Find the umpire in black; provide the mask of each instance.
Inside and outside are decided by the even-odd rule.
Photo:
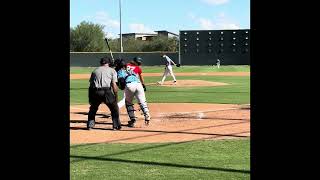
[[[89,93],[89,97],[90,109],[88,115],[87,129],[92,129],[95,125],[95,116],[100,104],[105,103],[108,107],[111,112],[112,122],[113,120],[113,130],[121,130],[121,124],[119,116],[119,109],[117,104],[118,100],[118,94],[117,96],[118,89],[116,84],[117,82],[117,74],[115,70],[108,66],[111,64],[111,60],[108,58],[101,58],[100,63],[100,67],[96,68],[92,73],[89,82],[90,82]]]

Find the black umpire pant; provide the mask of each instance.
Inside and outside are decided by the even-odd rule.
[[[111,90],[111,88],[89,88],[89,97],[90,109],[88,115],[88,120],[95,120],[95,116],[97,111],[98,111],[99,106],[101,103],[105,103],[111,112],[112,122],[113,120],[113,126],[114,128],[122,126],[121,125],[121,124],[119,116],[119,110],[115,96]]]

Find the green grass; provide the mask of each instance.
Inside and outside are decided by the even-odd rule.
[[[191,80],[203,80],[217,82],[223,82],[231,85],[212,87],[170,87],[151,85],[147,86],[147,93],[146,91],[147,102],[152,103],[211,103],[234,104],[246,104],[250,102],[250,77],[246,76],[242,77],[234,77],[210,76],[188,77],[179,76],[177,79],[180,80],[186,79]],[[70,102],[73,106],[73,104],[88,104],[88,80],[70,80]],[[145,77],[145,83],[153,83],[159,81],[161,77]],[[123,95],[123,91],[119,91],[119,99],[121,99]],[[166,81],[167,80],[172,80],[172,77],[167,77]]]
[[[214,66],[182,66],[178,68],[176,67],[174,67],[174,72],[250,72],[250,66],[246,65],[237,66],[233,66],[229,65],[231,66],[220,66],[220,68],[219,69]],[[71,67],[70,69],[70,73],[73,74],[87,74],[92,72],[94,68],[95,67]],[[163,73],[164,66],[143,66],[143,72],[148,73]]]
[[[183,180],[204,179],[226,180],[235,179],[250,179],[250,139],[244,140],[232,140],[210,141],[199,141],[178,143],[152,144],[118,144],[72,145],[70,149],[70,167],[71,179],[93,179],[97,180],[104,179],[128,179],[132,180],[139,179],[165,179]]]

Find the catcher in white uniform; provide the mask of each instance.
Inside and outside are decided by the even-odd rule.
[[[160,82],[156,82],[161,85],[164,83],[165,80],[167,75],[168,77],[169,73],[173,78],[174,80],[174,84],[176,84],[176,82],[177,82],[174,74],[172,69],[172,65],[178,66],[177,65],[172,59],[171,60],[168,56],[164,54],[160,57],[162,57],[166,59],[166,65],[164,73],[161,81]]]

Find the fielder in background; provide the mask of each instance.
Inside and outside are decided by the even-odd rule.
[[[166,62],[165,70],[161,81],[156,83],[158,83],[158,84],[162,85],[164,82],[166,78],[166,75],[167,77],[169,73],[173,78],[174,80],[174,84],[176,84],[176,82],[177,82],[174,74],[172,69],[172,65],[176,65],[175,66],[177,65],[172,59],[167,56],[168,55],[163,54],[163,55],[160,56],[164,58],[165,58]]]
[[[143,86],[141,83],[140,79],[138,74],[137,74],[128,66],[124,60],[122,60],[118,65],[121,69],[117,72],[118,76],[119,86],[120,89],[124,89],[125,95],[125,103],[127,111],[130,121],[128,121],[128,127],[134,127],[136,122],[136,117],[135,118],[133,99],[135,96],[143,113],[145,118],[145,124],[148,125],[151,118],[147,104]]]
[[[97,68],[91,73],[89,91],[89,97],[90,109],[88,114],[88,118],[87,127],[89,130],[95,126],[95,116],[101,103],[105,103],[111,112],[111,115],[113,123],[113,130],[121,130],[121,124],[119,116],[119,109],[117,105],[118,97],[117,93],[118,89],[116,84],[117,82],[117,74],[115,70],[108,65],[111,64],[111,60],[108,58],[102,58],[100,61],[100,67]]]
[[[220,61],[221,60],[217,59],[217,64],[216,62],[217,68],[220,68]]]
[[[141,64],[142,66],[142,58],[138,57],[135,57],[133,60],[128,63],[127,62],[127,67],[129,67],[133,72],[139,76],[139,79],[144,89],[144,91],[146,91],[146,87],[144,83],[144,79],[142,73]],[[122,100],[118,102],[118,105],[119,109],[123,107],[125,104],[125,93],[123,94],[123,98]],[[120,70],[116,68],[117,73]],[[122,60],[117,60],[117,62],[119,62]]]

